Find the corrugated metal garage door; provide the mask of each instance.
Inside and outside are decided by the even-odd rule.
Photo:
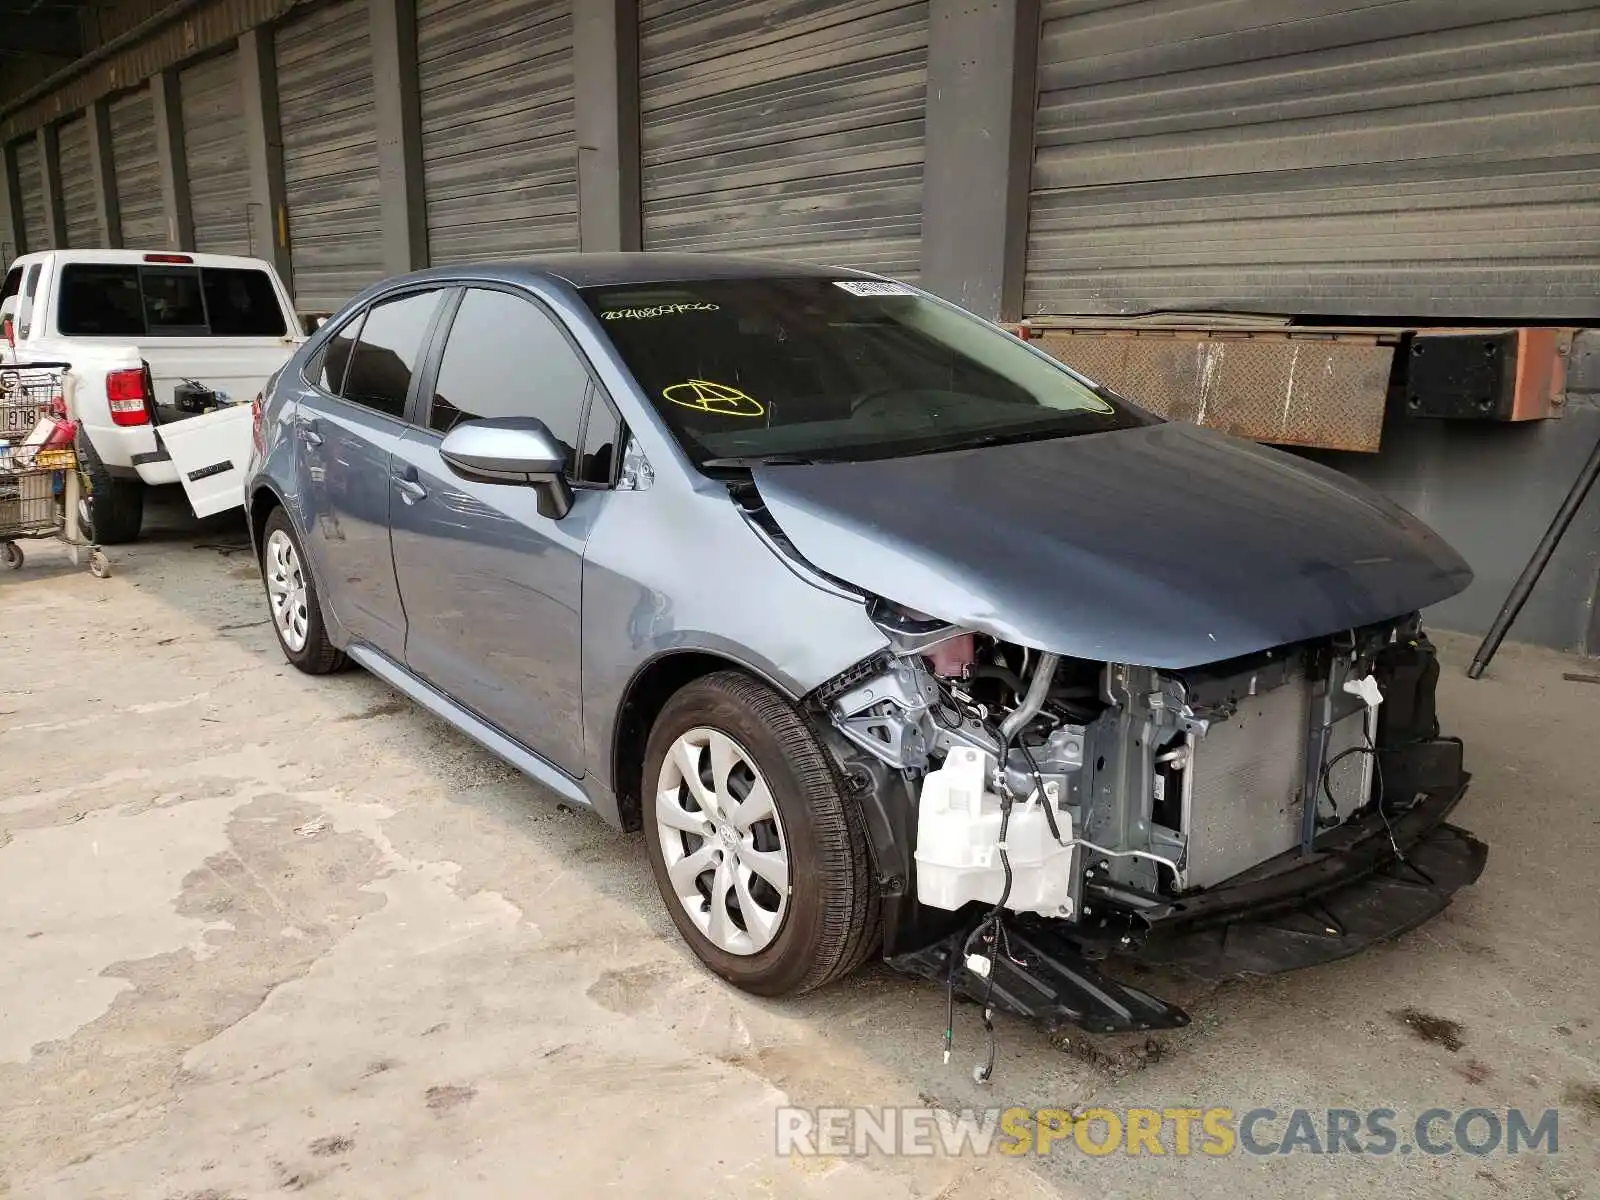
[[[1551,319],[1600,315],[1600,7],[1575,0],[1299,0],[1287,5],[1230,0],[1143,0],[1111,6],[1100,0],[1049,0],[1043,34],[1026,297],[1029,313],[1126,313],[1158,309],[1227,309],[1293,313]]]
[[[647,249],[735,249],[880,270],[907,278],[919,272],[928,18],[926,0],[644,0],[640,30],[644,235]]]
[[[421,94],[421,116],[430,260],[437,264],[577,247],[577,152],[574,121],[571,3],[567,0],[419,0],[417,13]]]
[[[244,140],[243,101],[238,52],[231,51],[181,72],[179,79],[185,147],[196,248],[205,253],[250,254],[249,169]]]
[[[275,44],[295,304],[303,311],[330,311],[383,275],[382,240],[375,104],[369,20],[364,0],[345,0],[284,27],[276,33]]]
[[[90,131],[87,119],[80,118],[63,124],[58,129],[59,163],[67,244],[71,248],[89,248],[102,246],[105,241],[99,230],[94,178],[90,158]]]
[[[46,212],[41,165],[37,140],[30,138],[14,145],[14,153],[22,204],[21,215],[26,252],[35,252],[54,248]]]
[[[115,179],[123,245],[133,249],[158,248],[170,245],[164,214],[157,157],[152,96],[147,88],[114,100],[108,108]]]

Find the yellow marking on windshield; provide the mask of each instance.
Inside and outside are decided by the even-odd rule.
[[[707,380],[691,379],[686,382],[669,386],[663,390],[663,397],[673,404],[714,415],[745,417],[759,417],[765,415],[765,408],[761,403],[737,388]]]

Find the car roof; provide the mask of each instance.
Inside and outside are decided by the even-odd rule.
[[[574,287],[632,285],[695,280],[788,277],[866,277],[863,272],[846,268],[796,263],[758,257],[717,254],[638,252],[630,253],[563,253],[429,268],[406,278],[432,279],[459,277],[497,278],[510,281],[535,278],[558,279]]]

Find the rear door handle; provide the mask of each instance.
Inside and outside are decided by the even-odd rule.
[[[396,487],[399,491],[404,502],[410,505],[427,496],[427,489],[417,481],[396,477],[394,481]]]
[[[314,420],[301,420],[298,424],[298,430],[301,440],[313,447],[322,445],[324,440],[318,431]]]

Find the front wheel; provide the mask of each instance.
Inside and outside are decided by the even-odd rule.
[[[797,710],[769,687],[732,670],[707,676],[686,686],[667,703],[650,734],[645,763],[644,827],[654,875],[673,921],[692,949],[714,972],[746,991],[767,996],[795,996],[854,971],[879,942],[880,907],[864,834],[825,752]]]

